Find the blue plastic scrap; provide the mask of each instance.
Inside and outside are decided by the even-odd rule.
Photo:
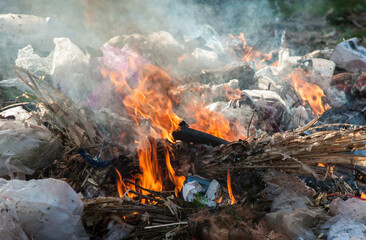
[[[92,157],[90,154],[86,153],[83,149],[79,149],[78,152],[81,156],[83,158],[90,164],[94,167],[99,168],[103,168],[108,166],[114,163],[117,159],[118,158],[114,158],[111,160],[102,160],[100,159],[96,156]]]

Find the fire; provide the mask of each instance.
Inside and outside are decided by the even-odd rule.
[[[142,175],[140,179],[140,185],[145,188],[157,191],[162,191],[163,189],[162,178],[158,162],[157,155],[156,143],[154,141],[151,143],[148,138],[144,137],[139,145],[138,154],[139,162]],[[144,194],[147,194],[146,190],[141,192]]]
[[[362,200],[366,201],[366,194],[362,192],[361,195]]]
[[[170,180],[174,183],[175,187],[176,196],[179,192],[182,188],[185,181],[185,177],[183,176],[176,176],[173,168],[171,165],[170,159],[170,155],[168,149],[167,149],[165,158],[166,160],[166,165],[168,169],[169,175]]]
[[[322,163],[318,163],[318,167],[328,167],[329,169],[329,173],[332,174],[334,173],[334,166],[333,165],[329,165]]]
[[[151,121],[151,130],[149,134],[143,134],[155,137],[167,138],[169,141],[174,142],[172,135],[172,131],[178,129],[181,119],[172,111],[173,101],[168,94],[169,90],[175,87],[170,76],[160,69],[152,65],[146,65],[143,69],[139,69],[139,73],[140,77],[136,88],[132,89],[127,81],[128,77],[128,69],[119,73],[111,72],[109,75],[110,79],[115,86],[117,91],[121,93],[125,97],[123,101],[125,107],[130,116],[135,120],[137,127],[141,125],[141,119],[147,119]],[[129,68],[139,68],[131,63]],[[109,74],[102,70],[102,75],[105,76]]]
[[[311,107],[313,111],[313,114],[317,115],[321,115],[324,111],[330,109],[330,106],[327,104],[323,104],[322,101],[322,97],[326,97],[323,91],[318,85],[307,82],[302,79],[307,79],[307,75],[305,71],[299,68],[298,68],[294,70],[296,71],[291,72],[290,77],[289,75],[288,79],[291,79],[291,84],[300,96],[304,102],[308,102]]]
[[[188,106],[185,109],[190,118],[196,119],[196,122],[190,125],[191,128],[196,129],[226,140],[231,141],[236,140],[240,138],[244,138],[245,128],[241,126],[239,122],[235,121],[229,121],[223,114],[218,112],[212,111],[205,107],[205,103],[203,99],[202,101],[194,101]]]
[[[232,192],[231,183],[231,179],[229,170],[227,170],[227,186],[229,195],[231,202],[230,200],[230,204],[235,204],[237,202],[234,197]]]
[[[272,59],[272,53],[268,54],[258,51],[254,50],[254,47],[252,47],[248,46],[243,32],[238,35],[240,36],[235,36],[231,34],[229,36],[234,39],[238,39],[242,42],[242,46],[238,47],[236,47],[236,53],[239,53],[241,60],[246,62],[249,64],[252,60],[257,70],[266,66],[265,61],[268,61]]]
[[[120,173],[116,168],[115,170],[117,173],[119,177],[119,179],[117,181],[117,188],[119,195],[119,197],[122,197],[124,193],[126,188],[124,183],[122,179],[122,177]]]
[[[125,69],[122,69],[118,72],[109,71],[105,69],[101,69],[101,73],[103,77],[108,77],[114,85],[116,90],[123,96],[123,104],[127,112],[135,122],[140,136],[136,142],[138,151],[139,164],[141,172],[141,176],[136,176],[140,185],[145,188],[157,191],[164,190],[161,169],[158,162],[157,147],[155,141],[150,141],[148,136],[155,138],[165,138],[174,143],[172,132],[178,128],[181,120],[173,111],[173,99],[168,95],[169,89],[174,88],[171,77],[162,70],[152,65],[146,65],[140,68],[135,60],[132,56]],[[166,162],[169,172],[169,177],[176,186],[176,189],[181,189],[185,178],[184,176],[176,176],[173,168],[171,167],[169,154],[166,154]],[[120,196],[130,187],[123,183],[120,173],[117,185]],[[138,80],[135,87],[131,87],[131,72],[138,73]],[[148,120],[149,126],[144,126],[144,120]],[[142,191],[143,195],[146,192]]]
[[[334,172],[334,166],[330,166],[330,174],[333,174]]]
[[[119,195],[119,197],[123,197],[124,194],[127,190],[128,189],[135,191],[135,186],[131,184],[132,185],[128,184],[130,185],[125,184],[123,180],[120,172],[115,168],[116,174],[117,172],[119,179],[118,177],[117,184],[117,188]],[[135,195],[136,194],[128,193],[127,192],[128,197],[133,198]]]

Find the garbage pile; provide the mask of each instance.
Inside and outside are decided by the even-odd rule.
[[[83,51],[64,30],[64,35],[44,33],[34,28],[54,29],[52,20],[32,16],[7,14],[0,17],[6,29],[3,34],[17,51],[13,76],[0,82],[2,88],[15,87],[24,99],[3,108],[0,113],[0,176],[0,209],[2,216],[0,234],[8,239],[181,239],[185,238],[204,239],[365,239],[365,214],[363,208],[366,203],[365,166],[365,119],[366,50],[355,37],[340,43],[333,49],[318,50],[299,57],[284,45],[268,54],[259,51],[247,44],[244,34],[222,38],[209,25],[210,33],[194,39],[175,39],[169,32],[161,31],[146,35],[136,34],[114,37],[99,48],[99,56],[93,56]],[[20,33],[26,30],[31,37]],[[12,76],[10,70],[3,76]]]

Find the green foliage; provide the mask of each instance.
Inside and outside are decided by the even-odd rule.
[[[345,17],[350,12],[357,13],[366,12],[366,1],[362,0],[301,0],[276,0],[271,2],[272,6],[281,14],[286,17],[295,17],[300,14],[307,13],[317,16],[323,16],[327,14],[332,9],[334,17],[335,18]]]

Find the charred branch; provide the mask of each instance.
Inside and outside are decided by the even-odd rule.
[[[175,140],[180,140],[187,143],[204,144],[215,146],[218,146],[222,144],[228,144],[229,142],[225,140],[206,133],[193,129],[190,128],[186,126],[181,126],[180,129],[173,132],[173,136]]]

